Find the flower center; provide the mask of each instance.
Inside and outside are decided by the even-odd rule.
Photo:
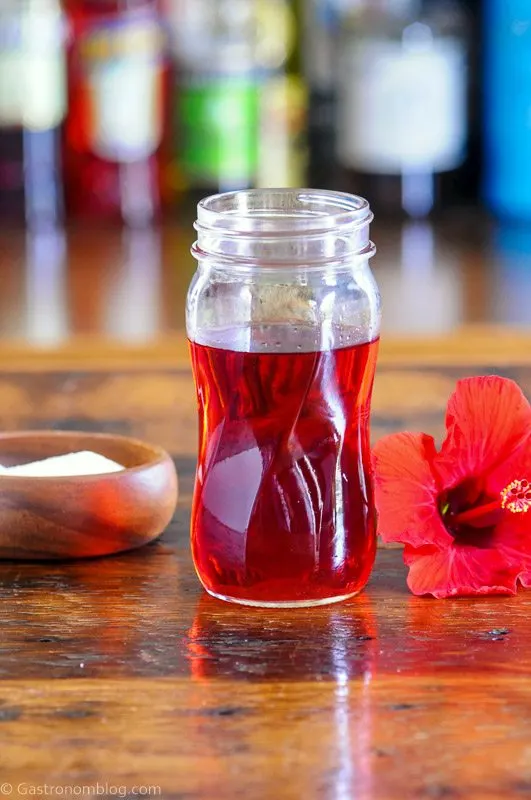
[[[531,482],[526,479],[515,479],[507,486],[494,499],[466,485],[457,487],[448,494],[441,506],[441,514],[446,527],[453,536],[460,539],[472,537],[475,539],[480,531],[493,531],[504,511],[516,514],[525,513],[531,509]]]
[[[502,509],[506,509],[513,513],[526,513],[531,507],[531,487],[528,480],[513,480],[507,487],[502,490],[501,495],[501,505]]]

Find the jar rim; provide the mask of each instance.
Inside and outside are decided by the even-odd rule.
[[[324,234],[334,230],[352,230],[369,225],[373,218],[368,201],[359,196],[330,190],[274,188],[244,190],[212,195],[199,201],[196,229],[221,230],[228,234],[255,236],[269,235],[275,237]]]
[[[298,269],[334,269],[347,262],[367,261],[375,252],[369,237],[369,229],[373,216],[367,201],[355,195],[327,190],[285,188],[245,190],[213,195],[202,200],[198,206],[198,218],[195,226],[198,236],[191,252],[199,262],[218,262],[233,270]]]

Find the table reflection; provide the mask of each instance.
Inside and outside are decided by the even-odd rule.
[[[38,564],[4,562],[0,567],[0,594],[2,598],[2,620],[8,623],[0,650],[0,676],[9,669],[13,659],[21,652],[21,670],[26,678],[40,677],[44,668],[52,678],[130,675],[165,675],[179,669],[179,650],[183,631],[177,628],[181,618],[176,589],[179,585],[178,561],[168,558],[161,547],[148,547],[138,551],[113,557],[47,564],[46,569]],[[190,621],[183,620],[181,624],[185,628]]]
[[[512,604],[502,603],[497,596],[483,598],[481,603],[475,605],[468,625],[463,623],[463,602],[458,599],[437,603],[425,598],[406,596],[384,606],[375,598],[379,611],[377,622],[381,646],[375,654],[374,671],[381,680],[383,676],[403,678],[407,676],[423,677],[439,681],[448,676],[459,678],[462,674],[464,660],[487,675],[495,671],[499,674],[516,671],[520,662],[522,674],[526,673],[531,653],[531,600],[524,592],[519,597],[519,614],[516,620]],[[514,652],[519,652],[518,664],[514,658]]]
[[[491,307],[493,320],[500,323],[519,326],[531,326],[531,228],[522,226],[506,224],[498,227],[493,234],[491,259],[492,281]]]
[[[128,230],[118,228],[78,227],[65,231],[44,231],[32,235],[19,231],[0,231],[0,265],[2,272],[2,293],[0,299],[0,337],[24,339],[37,346],[55,346],[77,336],[92,335],[131,344],[153,344],[166,334],[184,330],[186,293],[196,265],[189,251],[194,235],[191,217],[168,221],[160,230],[151,228]],[[420,337],[444,335],[467,323],[495,322],[531,326],[531,232],[525,228],[506,225],[498,227],[490,238],[486,224],[464,221],[460,227],[411,221],[402,227],[376,226],[374,235],[379,251],[372,265],[384,299],[383,332],[387,335]]]
[[[193,623],[188,633],[187,649],[192,677],[198,680],[226,677],[245,680],[283,678],[289,674],[289,678],[333,680],[343,685],[347,680],[363,678],[372,669],[377,632],[370,597],[365,595],[346,604],[313,609],[310,615],[306,609],[292,609],[289,614],[268,610],[267,620],[260,614],[227,604],[221,604],[204,594],[199,602]]]
[[[283,611],[267,610],[267,617],[257,611],[219,603],[206,595],[201,596],[193,623],[188,632],[187,649],[192,679],[200,683],[203,700],[206,704],[216,682],[222,680],[253,682],[280,681],[294,684],[293,692],[285,688],[290,697],[290,727],[302,733],[312,714],[312,724],[322,728],[327,741],[334,743],[332,750],[321,756],[327,762],[322,765],[327,777],[326,786],[321,787],[324,796],[338,800],[349,800],[354,796],[362,798],[371,796],[374,762],[372,716],[373,701],[372,684],[378,649],[378,633],[371,595],[365,594],[345,604],[320,608]],[[319,696],[315,701],[315,711],[309,711],[305,698],[300,698],[301,686],[312,686],[311,681],[317,681]],[[228,701],[226,712],[237,714],[238,691]],[[277,713],[283,698],[271,697],[271,713]],[[281,725],[277,732],[279,743],[284,739]],[[304,709],[298,712],[298,697]]]
[[[7,339],[18,338],[24,335],[25,315],[26,308],[25,287],[26,264],[25,241],[25,236],[22,232],[16,233],[4,230],[0,232],[0,258],[1,280],[0,305],[0,336]]]
[[[385,237],[374,265],[383,300],[383,332],[398,334],[440,334],[453,330],[463,320],[463,290],[461,268],[455,249],[447,242],[437,240],[432,225],[426,222],[409,222],[391,236]]]
[[[159,333],[161,313],[161,232],[152,228],[125,230],[122,236],[122,255],[120,262],[108,273],[106,291],[103,298],[104,310],[103,315],[105,332],[125,342],[147,343]]]
[[[69,336],[69,320],[66,284],[66,240],[64,231],[51,229],[40,232],[28,233],[26,243],[26,337],[33,344],[40,346],[48,346],[60,344]]]

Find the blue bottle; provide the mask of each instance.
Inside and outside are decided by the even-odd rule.
[[[527,220],[531,218],[531,0],[484,0],[484,140],[485,144],[483,193],[486,204],[493,212],[502,217]]]

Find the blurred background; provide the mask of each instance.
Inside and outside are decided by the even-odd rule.
[[[189,253],[196,201],[209,193],[250,187],[305,186],[352,191],[368,198],[377,217],[373,236],[380,250],[374,265],[385,301],[385,332],[401,336],[440,335],[469,322],[531,326],[531,0],[0,0],[0,336],[51,348],[75,336],[101,336],[141,344],[183,328],[185,291],[195,266]]]

